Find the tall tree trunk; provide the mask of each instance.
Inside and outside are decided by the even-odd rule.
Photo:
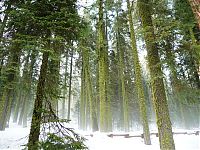
[[[56,39],[51,45],[53,54],[51,55],[54,56],[50,59],[49,60],[49,70],[47,78],[47,86],[48,96],[50,100],[51,105],[55,114],[58,116],[58,101],[60,97],[60,89],[59,85],[60,75],[59,70],[60,72],[60,67],[61,55],[60,51],[61,51],[60,45]]]
[[[5,29],[8,18],[8,14],[10,10],[11,6],[11,3],[9,2],[5,11],[4,17],[2,22],[0,26],[0,45],[1,43],[0,50],[0,63],[1,61],[0,66],[0,95],[1,97],[1,92],[3,87],[2,86],[2,81],[1,77],[2,73],[1,73],[4,63],[5,56],[5,52],[1,46],[3,46],[2,42],[3,40],[3,36]]]
[[[94,97],[93,93],[93,89],[91,79],[89,67],[89,50],[87,48],[83,48],[82,54],[83,60],[83,69],[85,70],[84,73],[85,73],[84,77],[86,85],[86,89],[88,96],[87,94],[88,98],[87,96],[89,102],[90,110],[90,117],[92,126],[92,130],[95,131],[99,130],[98,129],[97,116],[96,110],[97,112],[96,108],[96,104],[95,100],[96,100]]]
[[[108,12],[107,8],[109,4],[109,0],[106,0],[105,3],[105,23],[103,22],[104,27],[103,28],[103,33],[105,37],[105,42],[104,40],[105,46],[105,56],[104,54],[105,60],[105,84],[106,100],[106,113],[107,115],[105,116],[106,122],[106,130],[108,131],[112,131],[112,120],[111,107],[111,103],[110,88],[110,84],[109,86],[110,80],[109,64],[108,55],[108,47],[109,49],[108,40]]]
[[[87,78],[88,82],[88,86],[87,87],[89,100],[90,106],[91,119],[92,125],[92,130],[93,132],[98,131],[98,124],[97,119],[96,106],[95,99],[93,95],[92,85],[90,75],[88,72],[88,78],[87,76],[88,80]]]
[[[18,125],[22,125],[24,115],[25,111],[25,106],[26,98],[25,94],[26,96],[26,92],[25,92],[22,97],[21,102],[22,104],[20,113],[19,118]]]
[[[108,130],[106,128],[106,82],[105,61],[106,63],[105,56],[105,38],[104,29],[103,12],[103,0],[99,0],[99,20],[98,24],[99,24],[98,32],[99,44],[98,42],[99,49],[98,47],[99,53],[99,71],[98,69],[99,75],[99,91],[100,109],[100,131],[106,132],[104,131]]]
[[[72,88],[72,79],[73,65],[73,49],[72,47],[71,56],[70,65],[70,69],[69,84],[69,88],[68,103],[68,112],[67,119],[70,120],[70,116],[71,110],[70,112],[71,106],[71,102]]]
[[[18,82],[16,93],[17,93],[16,100],[14,104],[14,108],[13,111],[14,111],[13,114],[14,112],[13,117],[13,123],[16,123],[18,119],[20,106],[22,95],[23,91],[22,90],[22,83],[20,80],[19,83]]]
[[[28,90],[28,86],[31,86],[29,85],[28,85],[30,81],[28,81],[29,75],[29,71],[28,64],[29,66],[30,51],[29,54],[26,56],[25,61],[23,72],[22,79],[22,86],[21,84],[22,88],[22,92],[23,91],[22,95],[21,99],[22,98],[20,101],[22,105],[22,106],[19,118],[18,124],[21,125],[22,125],[23,119],[26,112],[25,113],[26,107],[25,109],[26,105],[26,101],[28,100],[27,97]]]
[[[151,16],[151,5],[149,0],[138,0],[138,5],[139,13],[141,18],[143,29],[145,30],[144,35],[146,46],[147,48],[148,62],[150,73],[151,78],[151,82],[153,98],[153,103],[155,108],[157,123],[159,137],[160,145],[160,149],[163,150],[175,150],[175,146],[173,138],[171,123],[169,115],[169,113],[166,96],[165,89],[164,90],[163,76],[161,68],[160,60],[158,52],[158,49],[155,42],[156,41],[154,31],[154,29]]]
[[[10,56],[8,65],[7,69],[8,69],[5,75],[7,78],[4,84],[5,84],[4,87],[1,97],[0,104],[0,130],[5,130],[6,124],[8,120],[9,122],[11,111],[11,107],[13,99],[13,95],[15,91],[15,87],[16,75],[17,73],[20,56],[20,44],[18,43],[12,43],[11,50],[11,56]]]
[[[39,79],[38,81],[36,97],[34,107],[32,119],[30,132],[29,137],[28,146],[28,150],[33,150],[37,149],[39,139],[40,131],[41,118],[42,112],[42,105],[44,97],[45,89],[45,82],[47,75],[48,62],[49,54],[48,52],[44,52],[43,55],[42,63],[40,71]],[[49,44],[48,47],[50,47],[50,42],[47,44]]]
[[[151,144],[149,128],[147,115],[146,104],[144,92],[144,89],[142,81],[142,74],[141,67],[139,62],[139,58],[137,50],[135,35],[135,34],[132,17],[132,13],[131,9],[130,2],[131,1],[127,0],[128,15],[129,19],[129,24],[131,37],[132,51],[134,66],[135,76],[135,80],[137,88],[137,92],[139,101],[140,113],[142,123],[143,127],[144,139],[145,144],[149,145]]]
[[[68,64],[68,51],[66,52],[65,61],[65,70],[64,79],[63,94],[62,109],[62,118],[64,119],[66,115],[66,105],[67,91],[67,81],[68,73],[67,72],[68,68],[67,70]]]
[[[124,76],[125,76],[124,67],[125,67],[124,64],[124,57],[122,48],[120,48],[119,53],[119,67],[121,86],[121,90],[123,102],[123,117],[124,121],[123,119],[124,126],[123,126],[125,131],[128,132],[129,130],[129,108],[128,95],[126,89],[125,81]]]
[[[5,59],[4,55],[2,56],[0,56],[0,97],[1,95],[1,88],[3,88],[2,85],[3,82],[1,77],[2,73],[2,71],[4,63],[4,59]]]
[[[32,93],[33,89],[32,84],[34,83],[33,80],[34,68],[36,61],[36,57],[38,54],[38,52],[36,52],[32,51],[30,59],[30,64],[27,80],[27,91],[25,104],[23,120],[22,125],[23,123],[23,127],[27,127],[27,122],[29,110],[28,108],[29,104],[33,99]]]
[[[85,80],[85,70],[83,66],[83,62],[82,64],[81,77],[81,94],[80,109],[80,127],[82,130],[86,130],[86,100],[85,87],[85,83],[86,85]]]
[[[128,96],[126,89],[124,75],[125,77],[125,68],[124,55],[124,51],[122,47],[121,48],[120,40],[120,36],[119,25],[117,28],[117,34],[116,38],[117,42],[117,48],[119,63],[118,61],[119,68],[118,66],[120,80],[118,81],[120,81],[119,85],[121,85],[120,88],[119,94],[120,93],[121,93],[122,99],[122,104],[123,108],[122,106],[123,114],[123,127],[126,132],[130,131],[129,130],[129,113],[128,113],[129,111]],[[117,22],[119,17],[118,14],[118,9],[117,11]]]

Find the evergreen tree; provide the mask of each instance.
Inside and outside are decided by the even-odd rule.
[[[154,28],[152,23],[151,10],[151,5],[149,0],[139,0],[138,3],[139,14],[140,14],[142,24],[144,31],[144,37],[147,49],[148,61],[151,79],[151,83],[153,98],[153,102],[155,109],[157,122],[158,132],[160,144],[160,148],[163,150],[169,149],[171,150],[175,149],[170,118],[169,113],[167,102],[164,85],[163,80],[163,75],[161,70],[160,59],[158,54],[158,50],[156,45],[155,40]]]
[[[130,32],[131,36],[132,52],[134,65],[135,77],[136,78],[135,80],[137,88],[138,100],[139,98],[140,113],[143,127],[144,137],[145,144],[149,145],[150,143],[151,145],[150,137],[148,121],[147,116],[146,106],[145,101],[144,88],[142,82],[142,76],[141,67],[139,62],[139,58],[137,50],[135,35],[134,27],[133,24],[131,8],[130,2],[131,1],[127,0],[128,13],[129,21]]]
[[[99,67],[98,65],[99,73],[99,91],[100,109],[100,131],[106,131],[107,124],[106,123],[106,96],[107,98],[106,93],[106,60],[105,37],[104,31],[105,31],[104,27],[103,12],[103,5],[104,1],[103,0],[99,0],[99,4],[98,2],[99,8],[99,14],[98,31],[98,42],[99,48],[98,46],[99,61],[98,59]]]

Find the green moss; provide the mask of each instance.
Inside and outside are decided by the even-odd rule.
[[[98,46],[99,62],[98,66],[99,80],[99,91],[100,109],[100,131],[106,131],[108,126],[108,121],[106,112],[108,112],[106,105],[108,104],[109,105],[106,100],[107,100],[107,92],[106,90],[108,85],[106,79],[108,74],[107,73],[107,54],[105,44],[105,34],[103,16],[103,0],[99,0],[99,20],[98,25],[99,23],[98,34],[98,39],[99,37]]]
[[[91,80],[89,68],[89,50],[87,48],[83,48],[82,54],[83,62],[84,77],[83,79],[85,82],[85,90],[87,93],[87,98],[85,99],[88,99],[90,111],[90,117],[92,129],[93,131],[97,131],[98,130],[97,117],[95,101],[95,99],[93,95],[93,92]]]
[[[85,105],[86,101],[85,103],[85,88],[84,90],[85,86],[85,81],[84,83],[85,79],[84,74],[84,70],[82,67],[81,78],[81,94],[80,109],[80,125],[81,129],[85,130],[86,126],[85,125],[86,121],[86,117],[85,112],[86,114],[85,110],[86,106]]]
[[[157,123],[159,135],[160,146],[161,150],[174,150],[175,148],[173,137],[171,124],[169,116],[169,112],[167,104],[166,96],[164,87],[162,71],[161,72],[160,58],[159,60],[158,50],[156,45],[155,40],[154,30],[151,17],[151,11],[150,13],[151,8],[150,1],[148,0],[140,0],[138,1],[138,5],[139,13],[141,18],[143,29],[145,30],[144,35],[145,40],[147,49],[148,61],[151,79],[152,92],[153,96],[153,101],[154,107],[156,114]]]
[[[45,90],[45,80],[46,80],[48,64],[49,54],[48,52],[44,52],[43,55],[42,66],[41,64],[40,74],[37,87],[37,92],[34,106],[32,119],[30,132],[29,136],[28,147],[29,150],[34,150],[35,148],[35,144],[36,146],[39,140],[40,130],[40,128],[42,111],[42,107]],[[48,41],[48,47],[50,44],[49,43]]]
[[[139,58],[137,50],[135,35],[135,31],[134,30],[132,17],[131,8],[129,0],[127,0],[128,13],[129,19],[129,24],[131,36],[131,38],[132,52],[134,65],[135,75],[135,79],[137,90],[139,102],[140,112],[140,114],[143,126],[144,138],[145,144],[151,144],[149,129],[148,121],[147,116],[146,106],[145,101],[144,90],[142,82],[142,76],[141,67],[139,62]]]

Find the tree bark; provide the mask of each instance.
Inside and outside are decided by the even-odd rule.
[[[200,30],[200,1],[198,0],[188,0],[191,6],[193,12],[198,24]]]
[[[73,49],[72,47],[71,56],[70,65],[70,69],[69,84],[69,88],[68,103],[68,112],[67,119],[70,120],[70,114],[71,110],[70,112],[71,106],[71,100],[72,86],[72,73],[73,69],[72,71],[73,67]]]
[[[68,68],[67,70],[68,64],[68,51],[66,52],[65,61],[65,70],[64,79],[63,94],[62,109],[62,118],[64,119],[66,115],[66,105],[67,91],[67,79],[68,75],[67,72]]]
[[[98,69],[99,75],[99,91],[100,109],[100,131],[105,132],[107,130],[106,127],[107,126],[106,123],[106,79],[105,62],[105,37],[104,30],[103,13],[103,0],[99,0],[99,20],[98,25],[99,23],[98,34],[99,41],[98,46],[99,54],[99,62],[98,66],[99,70]]]
[[[80,127],[82,130],[86,130],[86,103],[85,84],[86,84],[85,81],[85,70],[83,66],[83,61],[82,63],[81,78],[81,94],[80,109]]]
[[[91,79],[89,67],[89,50],[87,48],[83,47],[82,53],[83,61],[83,69],[85,70],[84,73],[85,73],[84,78],[85,82],[86,86],[85,84],[86,87],[85,87],[88,94],[87,93],[90,109],[90,115],[92,128],[93,132],[98,130],[97,115],[96,110],[96,106],[95,99],[93,93],[93,89]]]
[[[22,125],[23,121],[23,119],[25,115],[28,112],[25,112],[26,108],[25,109],[28,98],[27,99],[28,89],[30,85],[28,85],[30,81],[29,79],[28,81],[29,77],[29,71],[28,64],[29,66],[30,51],[29,54],[26,56],[25,61],[23,72],[22,79],[22,91],[23,91],[21,99],[19,100],[22,105],[22,106],[19,118],[18,124],[21,125]]]
[[[0,130],[5,130],[6,124],[7,122],[10,118],[11,111],[11,107],[13,99],[13,95],[15,91],[15,88],[16,84],[15,84],[18,67],[20,56],[20,44],[18,43],[11,43],[13,44],[11,47],[11,56],[10,56],[6,74],[5,75],[7,79],[6,80],[4,84],[4,88],[1,90],[3,91],[1,96],[0,107]]]
[[[39,140],[40,130],[41,118],[43,105],[42,105],[44,97],[45,89],[45,82],[47,74],[48,62],[49,54],[48,52],[44,52],[43,55],[42,63],[40,71],[40,74],[38,82],[37,89],[36,97],[34,107],[32,119],[30,132],[29,137],[28,146],[28,150],[33,150],[37,149],[37,145]]]
[[[160,145],[160,149],[163,150],[175,150],[175,146],[173,138],[171,123],[169,115],[169,113],[166,96],[163,80],[163,76],[161,68],[160,60],[158,52],[158,49],[156,44],[155,39],[154,29],[151,16],[151,5],[149,0],[138,0],[138,5],[139,13],[144,31],[144,37],[146,45],[148,58],[148,62],[150,73],[151,79],[151,83],[153,98],[153,102],[156,114],[157,125],[158,129]]]
[[[122,104],[123,116],[122,114],[123,122],[123,128],[127,133],[129,130],[129,112],[128,95],[126,89],[124,75],[125,77],[125,68],[124,55],[124,51],[122,47],[121,47],[119,26],[117,26],[116,41],[117,39],[117,48],[119,63],[118,61],[119,75],[119,79],[120,77],[119,83],[120,87],[119,89],[119,93],[121,93],[122,99]],[[118,10],[117,11],[117,22],[119,21]]]
[[[127,0],[128,15],[129,21],[129,25],[131,37],[132,52],[134,65],[135,75],[135,79],[137,90],[138,98],[139,100],[140,114],[143,127],[144,139],[144,143],[148,145],[150,145],[151,144],[149,128],[148,121],[146,105],[145,97],[144,93],[144,89],[142,81],[142,74],[141,67],[139,62],[139,58],[136,43],[135,34],[132,17],[132,13],[131,9],[130,2],[131,1]]]

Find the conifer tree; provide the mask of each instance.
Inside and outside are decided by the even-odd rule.
[[[103,11],[103,5],[104,1],[103,0],[99,0],[99,4],[98,2],[99,8],[99,13],[98,30],[98,39],[99,37],[98,43],[99,47],[98,48],[99,60],[98,64],[99,74],[99,91],[100,109],[100,131],[104,131],[108,130],[106,128],[106,93],[106,60],[105,39],[104,28]]]
[[[136,43],[135,34],[132,17],[131,7],[130,2],[131,1],[127,0],[128,14],[129,21],[129,25],[131,37],[132,51],[134,66],[135,76],[135,80],[137,88],[137,92],[139,101],[140,112],[142,124],[143,125],[144,141],[147,145],[151,144],[149,129],[148,121],[147,116],[146,106],[145,101],[144,88],[142,82],[142,73],[140,64],[139,59]]]
[[[153,97],[153,102],[155,110],[159,137],[160,147],[161,150],[174,150],[175,146],[173,138],[171,123],[169,113],[165,91],[163,80],[163,73],[162,75],[160,60],[157,46],[155,42],[155,38],[154,29],[152,21],[151,12],[152,8],[149,0],[139,0],[138,3],[139,14],[141,18],[142,25],[144,32],[144,37],[146,45],[148,58],[148,64],[150,72],[151,80],[152,93]]]
[[[40,74],[37,87],[37,91],[36,96],[33,113],[32,117],[31,126],[29,137],[28,145],[28,149],[31,150],[37,149],[39,140],[40,130],[40,126],[42,119],[42,106],[44,97],[45,89],[44,91],[46,76],[47,76],[48,62],[49,56],[49,52],[44,52],[43,56],[42,63],[40,71]],[[50,47],[50,42],[48,42],[48,47]]]

